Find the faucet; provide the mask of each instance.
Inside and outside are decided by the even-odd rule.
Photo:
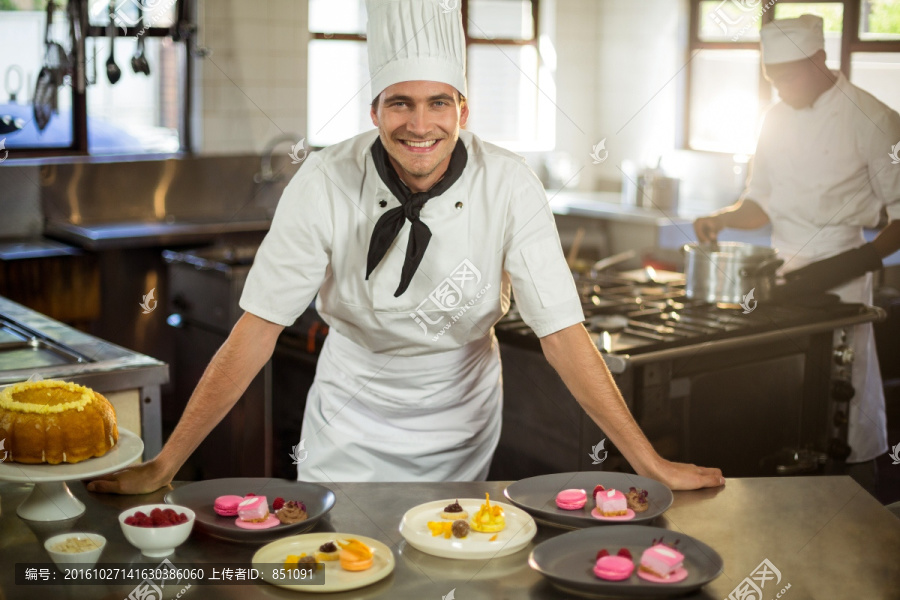
[[[254,182],[259,183],[272,183],[283,179],[283,175],[274,173],[272,169],[272,159],[276,147],[283,142],[289,142],[296,143],[299,139],[300,143],[304,140],[299,135],[287,133],[283,133],[270,140],[264,148],[261,156],[260,171],[254,175]],[[294,150],[292,144],[292,151]]]

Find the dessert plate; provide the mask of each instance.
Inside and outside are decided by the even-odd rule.
[[[400,523],[399,529],[401,534],[411,546],[425,553],[444,558],[479,560],[496,558],[510,555],[526,547],[536,534],[537,527],[532,517],[522,510],[508,504],[491,500],[491,505],[502,506],[506,521],[506,527],[496,534],[495,541],[489,541],[496,533],[483,533],[470,528],[469,534],[464,538],[433,536],[427,525],[429,521],[448,521],[440,516],[443,508],[458,499],[447,499],[422,504],[412,508],[405,513]],[[457,501],[469,515],[468,522],[486,500],[475,498],[462,498]]]
[[[688,535],[661,528],[631,525],[621,525],[616,527],[588,528],[566,533],[547,540],[535,547],[529,557],[529,566],[543,575],[556,587],[568,593],[591,597],[638,597],[679,595],[694,591],[718,577],[723,572],[723,561],[716,551],[702,542]],[[662,537],[668,543],[678,542],[677,548],[684,556],[684,568],[688,574],[682,581],[663,583],[653,583],[642,578],[636,573],[642,552],[653,545],[653,540]],[[634,558],[636,569],[629,578],[621,581],[606,581],[595,576],[592,570],[596,560],[596,555],[602,548],[615,555],[620,548],[627,548]]]
[[[188,507],[196,513],[195,527],[215,537],[232,541],[257,543],[264,542],[307,531],[316,525],[319,519],[331,510],[335,502],[335,495],[329,488],[313,483],[271,478],[227,478],[194,482],[177,488],[165,495],[165,502]],[[302,501],[307,507],[308,519],[297,523],[278,525],[269,529],[242,529],[235,524],[236,517],[223,517],[214,512],[215,498],[225,495],[243,496],[249,493],[266,496],[270,508],[276,496],[288,500]]]
[[[667,486],[655,480],[631,474],[610,472],[590,471],[549,474],[524,479],[509,485],[504,491],[504,495],[515,505],[525,510],[540,521],[552,525],[568,528],[577,528],[601,525],[613,525],[647,523],[664,513],[671,505],[674,499],[672,492]],[[635,513],[634,518],[626,521],[594,518],[591,513],[595,506],[591,493],[596,485],[602,485],[607,489],[613,488],[627,494],[631,486],[648,491],[648,508],[645,512]],[[555,502],[556,496],[560,491],[571,488],[585,489],[589,497],[584,508],[579,510],[564,510],[557,507]]]
[[[388,576],[395,568],[395,559],[389,547],[377,540],[365,536],[343,533],[325,532],[291,536],[268,544],[259,549],[252,558],[252,566],[263,573],[262,578],[273,585],[290,590],[306,592],[335,592],[357,589],[374,583]],[[272,575],[273,567],[284,563],[288,555],[300,555],[304,553],[312,556],[321,545],[334,540],[354,538],[369,546],[373,551],[373,566],[364,571],[353,572],[342,569],[338,561],[324,562],[324,584],[305,584],[293,582],[289,579],[277,578]]]
[[[118,441],[105,455],[72,464],[64,463],[55,465],[47,464],[26,464],[10,462],[0,463],[0,481],[6,481],[35,484],[31,494],[17,507],[17,514],[24,519],[36,521],[53,521],[69,519],[83,514],[85,510],[84,504],[74,496],[65,482],[93,478],[123,469],[141,458],[144,446],[140,437],[134,433],[120,427]]]

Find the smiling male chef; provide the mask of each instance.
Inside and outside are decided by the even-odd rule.
[[[872,304],[872,271],[882,267],[881,259],[900,249],[900,165],[891,163],[892,144],[900,142],[900,115],[863,90],[849,83],[842,74],[829,71],[825,64],[823,20],[812,14],[796,18],[772,21],[761,28],[761,45],[765,74],[778,91],[781,101],[770,109],[762,126],[749,183],[739,202],[711,216],[698,219],[693,226],[701,242],[714,241],[724,227],[750,229],[772,223],[772,243],[784,260],[788,284],[779,290],[782,298],[831,289],[845,301]],[[857,393],[851,402],[849,420],[850,474],[871,491],[875,477],[874,459],[887,451],[885,402],[871,323],[852,329],[852,340],[855,356],[851,376]],[[872,243],[864,244],[863,227],[875,227],[884,209],[892,220]]]
[[[485,480],[500,435],[502,403],[501,363],[493,326],[509,307],[512,288],[522,317],[540,337],[543,351],[579,402],[639,472],[679,489],[723,485],[721,470],[669,462],[655,452],[631,416],[602,359],[585,330],[579,297],[563,256],[553,216],[540,183],[521,158],[460,129],[467,121],[464,36],[459,11],[445,12],[436,0],[369,0],[368,45],[373,100],[370,117],[377,128],[310,156],[285,190],[247,280],[240,303],[245,312],[200,381],[178,425],[159,456],[145,464],[89,484],[92,491],[142,493],[167,484],[187,457],[233,405],[272,353],[279,333],[299,316],[317,293],[317,309],[330,327],[307,400],[301,435],[307,455],[298,465],[298,479],[318,481],[418,481]]]

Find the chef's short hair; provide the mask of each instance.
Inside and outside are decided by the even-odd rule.
[[[371,106],[372,110],[377,111],[379,105],[381,93],[379,93],[372,101]],[[454,90],[457,94],[458,98],[458,102],[461,107],[465,105],[467,101],[465,96],[461,94],[458,90]]]

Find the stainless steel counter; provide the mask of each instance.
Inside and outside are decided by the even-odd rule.
[[[762,598],[769,600],[788,584],[784,600],[896,599],[900,583],[896,560],[900,552],[900,521],[848,477],[789,478],[732,479],[721,489],[675,493],[675,503],[654,525],[691,535],[713,547],[724,558],[724,573],[689,599],[722,600],[766,558],[781,571],[782,579],[777,587],[769,583]],[[394,573],[381,582],[354,592],[328,594],[330,600],[381,598],[441,598],[454,589],[457,598],[499,599],[503,598],[560,599],[567,598],[526,565],[529,552],[537,543],[564,532],[541,524],[535,539],[526,549],[505,558],[486,561],[462,561],[436,558],[413,549],[400,536],[397,525],[406,510],[421,503],[443,498],[492,496],[499,499],[508,482],[454,482],[448,483],[360,484],[328,483],[337,496],[336,506],[314,531],[337,531],[374,537],[392,547],[397,563]],[[124,539],[116,518],[120,511],[141,504],[161,502],[166,490],[143,496],[115,496],[87,493],[81,483],[70,483],[70,488],[88,509],[76,523],[37,524],[19,519],[14,509],[30,490],[30,484],[0,483],[0,584],[0,598],[126,598],[134,586],[15,587],[11,564],[49,562],[41,542],[52,535],[75,529],[99,532],[109,540],[100,561],[155,566],[161,559],[146,559]],[[196,532],[168,558],[177,566],[248,562],[260,545],[223,542]],[[247,585],[192,586],[181,598],[323,598],[319,595],[294,593],[265,584]],[[181,590],[168,587],[165,598],[172,598]]]
[[[162,439],[160,405],[160,386],[168,381],[168,365],[158,360],[91,336],[0,296],[0,318],[22,325],[35,335],[30,341],[36,352],[46,346],[57,349],[63,358],[58,361],[38,361],[42,366],[0,369],[0,389],[11,383],[26,380],[35,373],[45,379],[60,379],[85,385],[105,394],[111,392],[140,389],[141,431],[145,446],[145,456],[153,457],[162,449]]]

